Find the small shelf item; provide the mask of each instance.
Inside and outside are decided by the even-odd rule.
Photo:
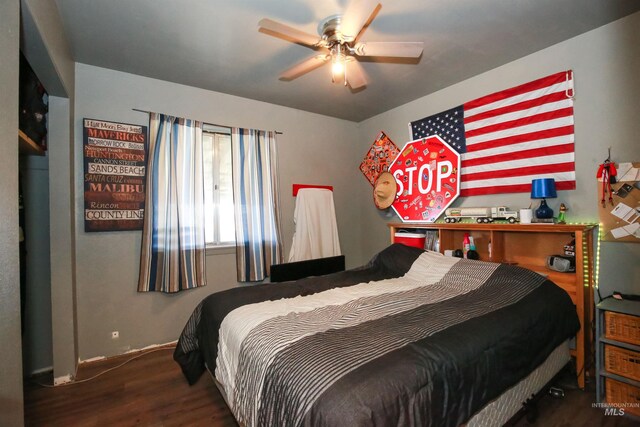
[[[599,404],[604,404],[605,411],[617,410],[616,414],[630,414],[636,417],[640,417],[640,302],[631,300],[620,300],[613,298],[608,298],[599,303],[596,308],[596,399]]]
[[[512,224],[518,222],[519,218],[517,211],[513,211],[504,206],[497,206],[493,207],[468,207],[448,208],[445,212],[445,223],[455,223],[467,219],[471,219],[479,223],[491,223],[495,220],[506,220]]]
[[[553,219],[553,210],[546,204],[546,198],[556,198],[557,196],[555,181],[553,178],[543,178],[539,179],[533,179],[531,186],[531,199],[542,199],[540,205],[535,211],[537,219]]]

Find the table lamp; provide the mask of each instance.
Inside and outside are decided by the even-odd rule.
[[[542,219],[553,218],[553,210],[546,204],[546,198],[553,198],[557,197],[554,178],[544,178],[540,179],[533,179],[531,186],[531,199],[542,199],[540,206],[535,212],[537,217]]]

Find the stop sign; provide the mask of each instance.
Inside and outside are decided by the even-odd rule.
[[[392,206],[403,222],[434,222],[447,207],[458,197],[460,188],[460,155],[436,134],[425,138],[406,143],[389,168],[389,172],[395,177],[398,189],[397,196]]]

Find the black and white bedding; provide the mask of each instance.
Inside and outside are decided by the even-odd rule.
[[[400,245],[392,245],[377,255],[364,268],[292,282],[234,289],[209,296],[196,309],[184,329],[174,355],[191,384],[208,367],[222,386],[229,406],[240,423],[247,426],[277,426],[300,425],[345,426],[368,425],[457,426],[466,422],[474,413],[537,367],[562,342],[577,333],[579,322],[570,298],[563,290],[536,273],[514,266],[453,258]]]

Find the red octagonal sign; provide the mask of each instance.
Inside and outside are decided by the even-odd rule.
[[[388,170],[395,177],[398,187],[397,196],[392,206],[403,222],[434,222],[440,215],[459,195],[460,183],[460,155],[436,134],[426,138],[408,142],[402,149]]]

